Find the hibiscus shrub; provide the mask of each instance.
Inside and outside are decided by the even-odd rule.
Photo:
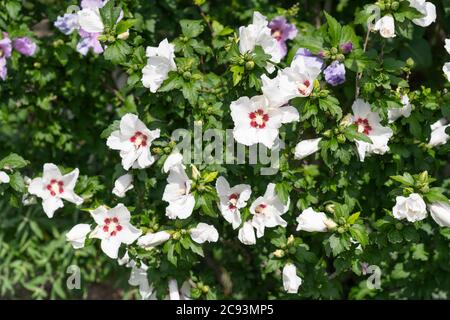
[[[155,299],[231,299],[448,298],[450,283],[450,213],[448,169],[450,98],[447,88],[450,74],[449,0],[310,1],[250,1],[170,0],[150,1],[128,0],[37,1],[1,0],[0,21],[0,296],[41,298],[108,297]]]

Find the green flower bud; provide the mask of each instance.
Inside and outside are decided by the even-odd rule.
[[[414,66],[415,62],[411,57],[406,60],[406,65],[410,68],[412,68]]]
[[[333,48],[332,47],[330,51],[332,55],[336,55],[338,53],[338,49],[334,47]]]
[[[394,1],[391,5],[391,9],[395,11],[398,10],[399,6],[399,2],[398,1]]]
[[[339,134],[337,137],[338,142],[341,143],[345,143],[346,139],[346,138],[343,134]]]
[[[247,61],[245,64],[245,69],[249,70],[253,70],[255,65],[254,61]]]

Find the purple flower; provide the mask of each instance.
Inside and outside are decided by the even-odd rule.
[[[22,38],[17,38],[13,40],[13,45],[15,49],[16,50],[23,55],[28,56],[32,56],[36,52],[37,46],[30,38],[26,37],[20,37]]]
[[[62,16],[58,16],[57,19],[54,24],[56,28],[58,28],[63,34],[68,35],[72,33],[75,30],[79,28],[78,19],[78,15],[76,14],[66,14]]]
[[[80,53],[80,54],[85,55],[87,54],[90,48],[92,48],[93,52],[97,54],[99,54],[103,52],[103,48],[100,43],[98,39],[100,35],[100,33],[89,33],[85,31],[82,29],[80,29],[79,32],[81,39],[79,43],[78,42],[76,50]]]
[[[100,0],[82,0],[81,2],[81,6],[83,9],[92,8],[100,8],[104,6],[104,1]]]
[[[3,39],[0,40],[0,58],[8,58],[11,56],[12,48],[11,41],[7,33],[4,32],[3,35]]]
[[[324,64],[323,59],[322,59],[318,56],[312,54],[312,52],[305,48],[299,48],[296,53],[293,60],[294,60],[301,56],[304,60],[306,64],[307,65],[321,70],[322,69]]]
[[[0,57],[0,79],[5,80],[7,75],[7,62],[6,57]]]
[[[342,53],[346,54],[350,53],[353,49],[353,45],[351,41],[344,43],[340,45],[340,50],[341,48]]]
[[[286,42],[288,39],[294,39],[297,34],[297,28],[292,24],[288,23],[284,16],[278,16],[273,19],[269,22],[268,26],[271,30],[272,37],[274,37],[277,41],[283,58],[287,53],[287,49]]]
[[[326,82],[333,86],[336,86],[341,84],[345,82],[345,67],[342,62],[337,61],[333,61],[324,71],[325,78]]]

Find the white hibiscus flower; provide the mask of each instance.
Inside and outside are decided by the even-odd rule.
[[[390,15],[385,15],[377,21],[375,23],[373,30],[375,31],[379,31],[381,36],[385,38],[392,38],[396,36],[395,33],[395,23],[394,18]]]
[[[399,117],[403,116],[407,118],[411,115],[412,107],[408,95],[405,94],[401,96],[401,100],[402,106],[401,108],[389,108],[388,111],[388,117],[389,123],[396,121]]]
[[[3,183],[9,183],[10,181],[10,177],[5,173],[7,172],[1,171],[0,172],[0,184]]]
[[[389,151],[388,142],[394,132],[388,127],[381,126],[380,121],[381,120],[378,113],[371,110],[370,104],[358,98],[352,105],[353,115],[353,123],[357,125],[358,128],[358,132],[365,134],[371,139],[372,143],[356,140],[356,144],[359,156],[361,161],[364,161],[366,154],[383,154]]]
[[[90,225],[88,224],[76,224],[66,235],[66,240],[71,243],[72,247],[75,249],[79,249],[84,247],[84,244],[87,236],[91,230]]]
[[[43,169],[43,176],[32,180],[28,188],[29,194],[35,195],[43,200],[42,203],[44,211],[49,218],[52,218],[56,210],[64,206],[62,199],[73,203],[79,205],[83,202],[82,198],[75,194],[74,189],[80,171],[76,169],[65,175],[62,175],[60,171],[56,165],[51,163],[45,163]]]
[[[167,39],[162,40],[158,47],[147,47],[146,51],[146,55],[148,59],[147,64],[142,71],[143,74],[142,79],[143,86],[150,89],[151,92],[154,93],[159,89],[161,85],[167,78],[170,71],[176,71],[177,69],[174,59],[175,58],[174,51],[174,45],[169,43]]]
[[[113,194],[121,198],[125,196],[126,192],[130,190],[134,187],[132,183],[133,181],[133,176],[130,174],[126,174],[121,176],[115,181],[113,190],[112,191]]]
[[[119,150],[122,161],[122,165],[125,170],[129,170],[131,167],[141,169],[148,167],[154,163],[155,159],[150,152],[150,147],[153,140],[157,139],[160,135],[160,129],[149,130],[143,122],[139,120],[136,115],[128,113],[121,118],[120,125],[120,129],[111,133],[107,140],[107,146],[114,150]]]
[[[422,27],[426,27],[435,22],[437,17],[436,12],[436,8],[434,4],[430,2],[428,2],[424,0],[409,0],[410,4],[410,6],[414,8],[424,15],[420,18],[412,19],[413,23]]]
[[[296,267],[292,263],[288,263],[284,266],[282,276],[283,274],[283,284],[284,288],[287,293],[297,293],[299,287],[302,283],[302,279],[297,275],[296,271]]]
[[[283,204],[278,196],[275,191],[275,184],[271,183],[268,185],[264,196],[258,198],[251,204],[250,209],[250,213],[253,215],[252,222],[253,227],[256,229],[258,238],[263,237],[265,228],[272,228],[277,226],[281,226],[286,227],[288,223],[280,217],[288,211],[290,203],[290,198],[288,198],[287,204]]]
[[[218,231],[217,230],[213,225],[209,225],[205,223],[200,223],[194,228],[190,229],[189,233],[193,241],[197,242],[197,243],[201,244],[205,242],[217,242],[219,237]]]
[[[228,182],[225,178],[221,176],[216,181],[216,187],[217,193],[220,199],[219,208],[222,214],[226,221],[232,224],[233,230],[239,227],[242,221],[241,216],[239,209],[246,207],[248,199],[250,198],[251,192],[251,187],[246,184],[240,184],[235,186],[231,188]]]
[[[138,239],[141,234],[141,231],[130,224],[130,213],[126,207],[122,204],[118,204],[117,206],[111,209],[107,209],[105,206],[101,206],[96,209],[91,211],[91,215],[97,224],[97,226],[90,235],[90,238],[96,238],[101,240],[101,248],[104,253],[111,258],[117,259],[119,249],[122,243],[129,245]]]
[[[434,123],[430,126],[431,130],[431,135],[430,139],[428,143],[429,146],[434,147],[446,144],[450,137],[446,132],[446,128],[450,126],[450,124],[447,124],[447,119],[443,118]]]
[[[253,228],[252,222],[248,221],[247,220],[239,230],[238,234],[238,238],[243,244],[248,245],[252,245],[256,244],[256,239],[254,227]]]
[[[279,129],[283,124],[298,121],[299,117],[297,109],[291,106],[275,107],[270,105],[266,97],[262,95],[250,98],[246,97],[242,97],[237,100],[232,102],[230,107],[231,111],[231,115],[235,125],[233,132],[234,138],[240,143],[249,146],[259,143],[264,144],[267,148],[271,149],[279,133]]]
[[[195,204],[195,197],[190,193],[192,181],[188,177],[185,171],[185,167],[182,163],[184,157],[179,153],[172,153],[166,160],[164,164],[164,171],[169,173],[167,180],[168,184],[166,185],[162,199],[170,204],[166,209],[166,215],[171,219],[186,219],[192,214]]]
[[[400,220],[405,219],[410,222],[414,222],[422,220],[426,218],[427,214],[426,205],[423,199],[420,195],[416,193],[411,193],[408,197],[398,196],[396,198],[396,203],[392,210],[395,218]]]

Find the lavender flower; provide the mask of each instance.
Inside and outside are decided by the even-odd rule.
[[[346,54],[350,53],[353,49],[353,45],[351,41],[344,43],[340,45],[340,50],[341,48],[342,53]]]
[[[283,58],[287,54],[287,50],[286,41],[295,38],[297,34],[297,28],[292,24],[288,23],[284,16],[278,16],[273,19],[269,22],[268,26],[271,30],[272,37],[276,39],[278,44],[281,55]]]
[[[81,6],[83,9],[90,8],[100,8],[104,6],[104,1],[100,0],[82,0],[81,2]]]
[[[94,53],[99,54],[103,52],[103,48],[100,43],[98,39],[100,35],[100,33],[89,33],[85,31],[81,29],[80,28],[79,33],[82,38],[78,44],[76,49],[80,54],[85,55],[88,53],[89,49],[93,48],[92,49]]]
[[[5,80],[7,75],[7,60],[11,55],[12,50],[11,41],[7,33],[3,33],[3,39],[0,40],[0,79]]]
[[[18,38],[14,39],[13,44],[14,48],[20,53],[26,56],[33,56],[37,48],[37,46],[30,38],[26,37],[20,37],[22,38]]]
[[[305,48],[299,48],[296,53],[293,60],[297,59],[301,55],[305,61],[306,65],[316,68],[321,70],[323,68],[324,62],[321,58],[313,54],[312,53],[312,52]]]
[[[333,61],[324,71],[325,78],[326,82],[333,86],[336,86],[341,84],[345,82],[345,67],[342,62],[337,61]]]
[[[78,19],[78,15],[76,14],[66,14],[62,16],[58,16],[57,19],[54,24],[56,28],[58,28],[63,34],[68,35],[72,33],[75,30],[79,29]]]

